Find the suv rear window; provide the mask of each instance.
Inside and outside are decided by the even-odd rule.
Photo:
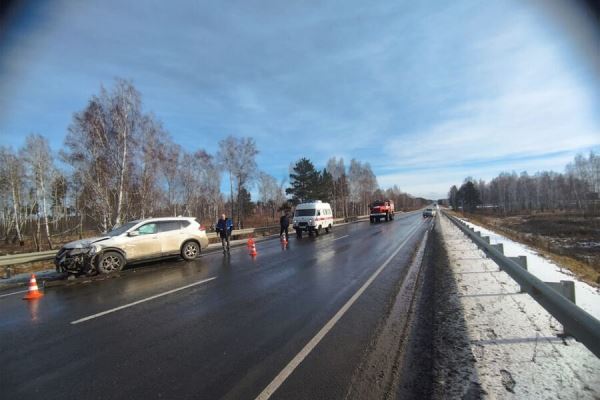
[[[295,211],[295,216],[314,216],[315,214],[316,209],[301,209]]]
[[[160,223],[159,221],[160,232],[165,232],[170,231],[179,230],[181,226],[181,221],[161,221]]]

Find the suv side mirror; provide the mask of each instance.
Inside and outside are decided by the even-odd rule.
[[[139,235],[139,231],[135,230],[133,231],[129,231],[127,235],[130,237],[140,236]]]

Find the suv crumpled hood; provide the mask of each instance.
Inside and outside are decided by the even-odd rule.
[[[68,243],[63,246],[63,248],[68,249],[83,248],[87,248],[91,246],[92,244],[110,239],[113,237],[109,236],[104,236],[102,237],[96,237],[79,240],[71,242]]]

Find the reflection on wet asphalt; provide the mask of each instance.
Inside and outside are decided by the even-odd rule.
[[[412,254],[430,223],[418,214],[406,214],[391,222],[350,224],[336,227],[332,233],[298,239],[292,235],[286,246],[278,238],[257,242],[257,256],[251,257],[246,246],[232,248],[228,257],[220,252],[206,254],[192,262],[169,260],[132,268],[113,279],[92,280],[87,283],[47,288],[45,297],[34,303],[26,303],[18,295],[0,298],[0,342],[4,345],[0,357],[0,365],[9,366],[2,375],[2,388],[5,398],[23,398],[43,392],[45,398],[81,397],[86,398],[251,398],[256,396],[397,248],[400,242],[408,238],[407,244],[335,327],[280,388],[280,393],[286,393],[286,385],[293,387],[298,399],[303,397],[295,382],[311,382],[311,394],[318,388],[327,399],[342,396],[360,356],[386,307]],[[101,315],[74,325],[70,322],[97,314]],[[321,370],[332,366],[336,366],[334,371]]]

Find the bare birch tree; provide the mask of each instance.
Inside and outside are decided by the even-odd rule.
[[[161,170],[165,178],[167,189],[167,197],[168,207],[171,212],[171,215],[176,216],[177,214],[177,202],[179,193],[179,189],[181,185],[181,176],[179,172],[182,164],[182,148],[177,144],[170,141],[164,145],[164,148],[160,158],[161,165]]]
[[[4,147],[0,147],[0,166],[2,173],[4,185],[10,192],[10,199],[12,208],[11,225],[14,226],[16,238],[22,247],[24,243],[22,232],[23,219],[21,215],[21,201],[24,184],[24,178],[25,172],[21,160],[14,154],[12,150]]]
[[[142,121],[141,118],[141,102],[140,95],[131,82],[119,79],[116,83],[110,98],[111,133],[113,137],[114,150],[112,154],[115,158],[113,164],[118,172],[118,180],[117,184],[118,190],[116,204],[116,213],[115,224],[119,225],[123,222],[126,211],[124,207],[125,202],[128,195],[127,186],[133,147],[137,144],[136,141]]]
[[[139,135],[142,128],[141,102],[139,93],[129,81],[117,80],[111,92],[101,87],[100,94],[91,98],[84,110],[74,114],[65,142],[66,150],[61,153],[63,158],[75,171],[75,182],[82,187],[82,193],[85,197],[85,209],[97,222],[103,231],[122,223],[128,212],[127,207],[132,185],[134,157]]]
[[[37,217],[38,235],[37,239],[38,247],[40,246],[39,230],[40,224],[40,218],[43,218],[46,237],[49,248],[53,248],[51,239],[48,215],[48,209],[47,205],[48,191],[51,179],[52,172],[54,171],[52,152],[48,143],[47,139],[38,134],[30,134],[26,139],[26,144],[22,151],[22,158],[27,166],[28,176],[31,183],[34,189],[35,197],[35,201],[37,205]]]
[[[253,180],[257,175],[257,167],[255,158],[258,153],[254,139],[250,138],[237,138],[229,135],[227,138],[219,142],[219,150],[217,157],[222,168],[228,172],[230,185],[231,212],[234,216],[233,199],[233,194],[234,182],[236,186],[237,212],[237,218],[238,226],[243,226],[242,215],[243,203],[242,205],[241,188],[249,189],[245,186]]]

